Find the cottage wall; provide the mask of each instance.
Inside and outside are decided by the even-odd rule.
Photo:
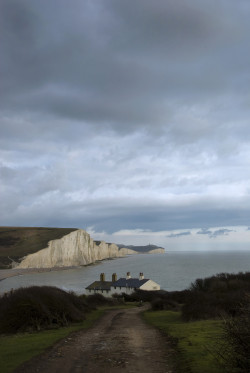
[[[145,290],[149,291],[160,290],[160,285],[151,280],[149,280],[139,288],[141,289],[139,290]]]
[[[111,287],[111,289],[109,291],[105,290],[101,290],[91,289],[93,290],[86,289],[86,295],[100,294],[107,297],[111,297],[114,294],[120,294],[124,293],[130,295],[128,294],[132,294],[135,290],[134,288],[116,287]]]
[[[91,289],[93,290],[86,289],[86,295],[100,294],[106,297],[110,297],[112,295],[110,291],[108,290],[101,290]]]
[[[135,290],[134,288],[126,287],[113,287],[112,285],[110,293],[111,295],[116,294],[120,294],[124,293],[130,295],[128,294],[132,294]]]

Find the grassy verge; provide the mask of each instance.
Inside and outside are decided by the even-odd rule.
[[[22,363],[41,353],[61,339],[73,332],[82,329],[86,329],[92,326],[95,320],[97,320],[104,312],[104,310],[97,310],[88,314],[86,320],[80,323],[67,327],[54,330],[50,330],[29,334],[28,333],[22,334],[18,334],[11,336],[0,336],[0,361],[1,373],[10,373]]]
[[[217,362],[211,351],[216,351],[216,342],[221,333],[221,322],[217,320],[207,320],[191,322],[185,322],[181,320],[181,316],[179,312],[165,311],[157,311],[155,312],[149,311],[144,313],[144,319],[151,324],[155,326],[173,338],[176,343],[177,354],[176,359],[179,372],[188,373],[186,372],[199,373],[223,373],[224,371],[222,367]]]

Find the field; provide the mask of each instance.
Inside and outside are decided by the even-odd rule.
[[[219,364],[214,355],[218,339],[221,334],[221,321],[217,320],[206,320],[191,322],[186,322],[182,321],[180,312],[166,311],[157,311],[155,312],[149,311],[144,313],[144,317],[147,322],[155,326],[171,337],[173,347],[177,350],[176,360],[178,372],[185,373],[224,373],[223,367]]]
[[[17,261],[24,256],[30,254],[34,253],[46,247],[49,241],[52,240],[59,239],[73,231],[77,228],[46,228],[14,227],[0,227],[0,269],[8,268],[11,264],[12,260]]]

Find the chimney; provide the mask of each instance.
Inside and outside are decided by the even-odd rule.
[[[144,278],[144,276],[142,272],[141,272],[139,276],[139,280],[143,280]]]
[[[131,272],[127,272],[127,274],[126,279],[130,279],[131,278],[130,273]]]
[[[112,275],[112,282],[116,282],[117,280],[117,275],[118,274],[114,273]]]
[[[100,275],[100,281],[104,282],[105,280],[105,275],[106,274],[102,273]]]

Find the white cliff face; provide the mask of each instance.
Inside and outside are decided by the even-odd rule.
[[[121,248],[118,252],[122,254],[122,256],[138,254],[152,254],[165,253],[165,249],[161,248],[157,248],[149,251],[141,252],[143,251],[139,252],[131,249],[125,248]]]
[[[161,248],[159,248],[151,250],[147,253],[151,254],[155,254],[160,253],[164,254],[165,253],[165,249]]]
[[[102,240],[98,246],[86,231],[82,230],[76,230],[65,236],[60,239],[50,241],[47,248],[41,250],[36,253],[28,255],[20,264],[17,268],[46,268],[70,266],[86,265],[99,260],[124,256],[124,254],[120,252],[118,246],[114,244],[108,244],[103,241]]]
[[[127,248],[121,248],[119,251],[119,252],[121,255],[122,256],[130,255],[135,254],[139,254],[138,252]]]

